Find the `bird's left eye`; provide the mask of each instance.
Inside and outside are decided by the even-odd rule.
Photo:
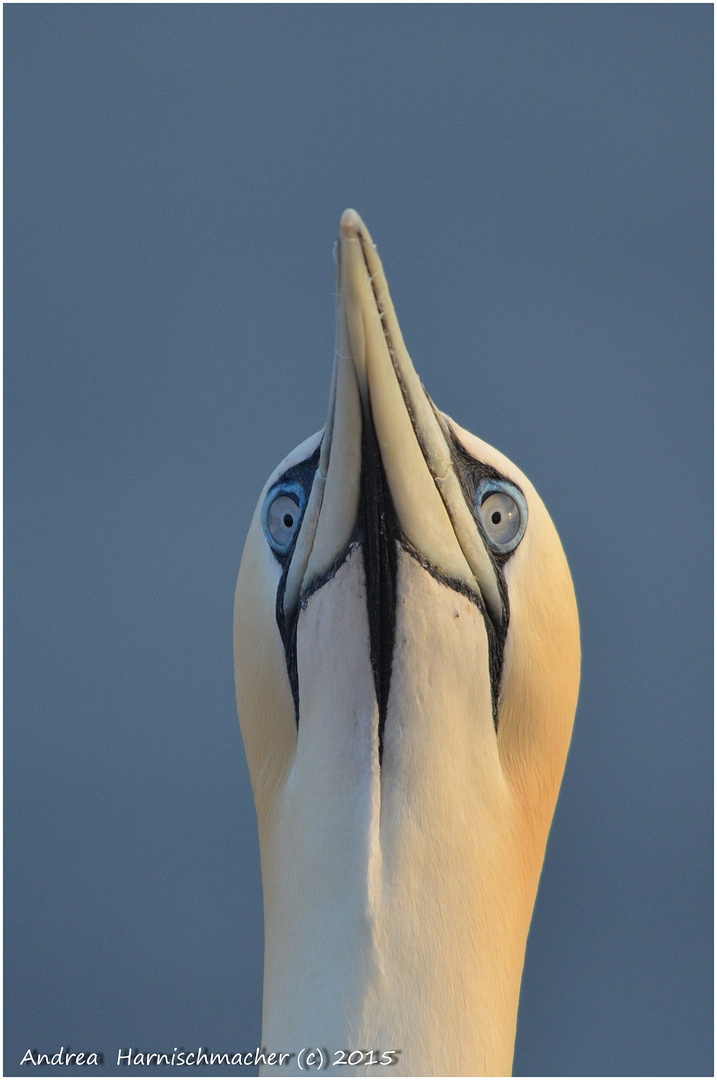
[[[268,495],[262,511],[262,523],[267,540],[274,551],[279,554],[287,554],[298,528],[301,512],[301,497],[298,491],[285,487],[272,490]]]
[[[494,549],[501,553],[510,553],[518,546],[524,534],[528,519],[527,503],[521,491],[513,485],[502,481],[490,479],[480,484],[475,497],[476,506],[487,540]]]

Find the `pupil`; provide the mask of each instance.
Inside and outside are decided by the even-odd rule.
[[[283,518],[283,522],[286,528],[290,528],[293,526],[294,520],[290,513],[286,513]]]
[[[494,511],[492,515],[491,514],[491,519],[492,523],[496,525],[500,523],[501,519],[501,513],[498,511]]]

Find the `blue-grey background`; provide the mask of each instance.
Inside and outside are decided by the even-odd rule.
[[[5,18],[6,456],[6,1073],[14,1073],[26,1049],[102,1051],[112,1074],[118,1048],[250,1050],[260,1038],[262,915],[254,810],[234,704],[230,620],[235,576],[253,506],[267,474],[289,449],[323,424],[333,350],[333,243],[341,210],[354,205],[366,219],[383,257],[408,346],[426,386],[441,408],[514,459],[530,476],[553,514],[572,566],[582,619],[584,670],[578,720],[528,946],[515,1063],[520,1074],[697,1074],[712,1073],[711,610],[711,5],[479,6],[7,5]]]

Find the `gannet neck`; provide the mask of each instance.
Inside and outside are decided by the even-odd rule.
[[[347,615],[364,609],[365,585],[360,551],[353,551],[329,584],[311,597],[300,616],[299,682],[302,687],[301,733],[293,764],[262,839],[262,869],[265,885],[266,953],[263,1043],[278,1050],[307,1045],[400,1051],[397,1066],[369,1069],[378,1075],[504,1075],[510,1072],[523,953],[540,863],[520,866],[521,817],[498,758],[489,688],[481,675],[488,659],[482,614],[469,598],[448,591],[405,551],[398,552],[399,602],[396,651],[383,761],[379,767],[376,736],[377,715],[367,644],[368,620]],[[315,670],[311,657],[317,652],[346,657],[346,667]],[[468,655],[459,645],[467,632],[476,635],[477,655]],[[413,660],[429,643],[433,664],[417,666]]]

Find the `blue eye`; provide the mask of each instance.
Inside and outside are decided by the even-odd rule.
[[[303,492],[298,485],[285,483],[271,490],[266,497],[261,516],[264,532],[271,547],[278,554],[286,554],[291,546],[298,529],[305,499]]]
[[[476,492],[475,505],[487,540],[494,549],[501,553],[510,553],[518,546],[524,534],[528,518],[527,503],[521,491],[512,484],[498,480],[488,479],[481,482]]]

